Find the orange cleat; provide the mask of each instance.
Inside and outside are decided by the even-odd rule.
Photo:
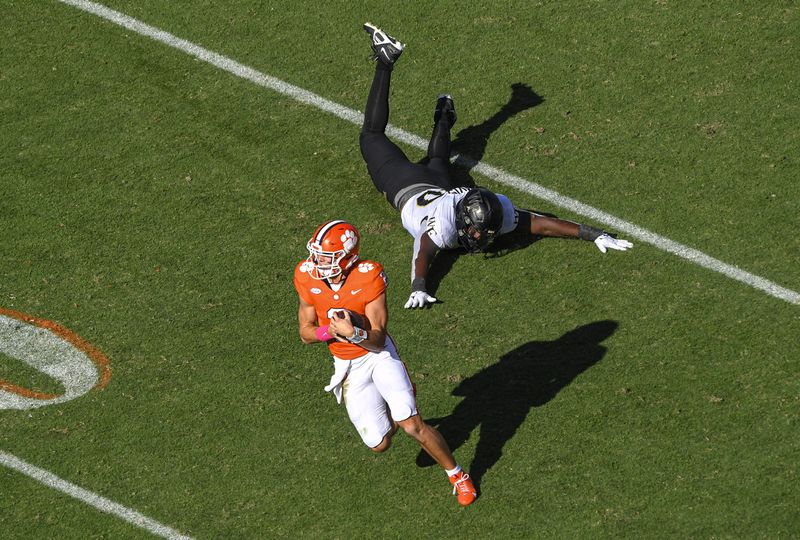
[[[453,494],[457,495],[457,499],[460,505],[466,506],[474,502],[477,497],[477,493],[469,474],[463,471],[461,471],[449,477],[450,482],[453,486]]]

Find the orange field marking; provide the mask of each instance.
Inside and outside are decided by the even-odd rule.
[[[0,307],[0,314],[47,330],[66,341],[85,353],[97,367],[100,373],[99,381],[93,388],[104,388],[111,379],[111,370],[109,361],[105,355],[90,343],[70,330],[52,321],[36,317],[20,312]],[[7,391],[25,397],[40,400],[45,400],[57,398],[58,394],[49,394],[24,388],[4,380],[0,380],[0,390]]]
[[[25,397],[40,400],[45,400],[54,399],[60,396],[59,394],[50,394],[36,391],[21,387],[8,382],[9,381],[0,380],[0,390],[10,392]]]

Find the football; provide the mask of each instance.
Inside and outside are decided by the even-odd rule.
[[[352,324],[356,327],[361,328],[365,330],[370,330],[371,328],[368,318],[364,315],[358,313],[351,310],[341,310],[334,313],[337,318],[344,318],[344,311],[347,311],[350,315]]]

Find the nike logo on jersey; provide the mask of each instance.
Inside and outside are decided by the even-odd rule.
[[[314,294],[320,294],[322,291],[318,288],[311,288],[310,291],[311,292]]]
[[[358,290],[353,290],[351,291],[351,295],[356,295],[358,293],[362,291],[362,289],[356,289]]]

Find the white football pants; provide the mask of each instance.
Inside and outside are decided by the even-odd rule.
[[[417,410],[413,387],[404,364],[400,359],[391,338],[387,337],[385,349],[379,352],[369,352],[358,358],[350,361],[350,367],[343,385],[343,397],[349,417],[365,444],[371,448],[377,446],[392,427],[392,419],[399,421],[405,420],[417,414]]]

